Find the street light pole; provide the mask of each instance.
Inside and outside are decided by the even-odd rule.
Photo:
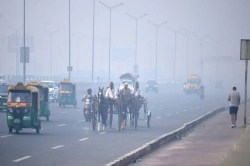
[[[158,53],[158,31],[159,27],[167,23],[167,21],[165,21],[159,24],[157,24],[149,20],[148,22],[152,24],[156,29],[155,40],[156,41],[155,44],[155,80],[157,80],[157,65],[158,61],[157,63]]]
[[[83,37],[79,36],[73,34],[72,37],[75,37],[77,40],[77,63],[76,67],[77,75],[77,81],[80,82],[80,78],[79,65],[80,50],[80,40],[86,37],[85,34]]]
[[[95,45],[94,46],[95,42],[95,0],[93,0],[93,24],[92,29],[93,27],[92,32],[92,82],[94,82],[94,53],[95,49],[94,51]]]
[[[186,55],[187,53],[187,57],[186,64],[187,62],[186,68],[187,66],[186,71],[186,76],[188,79],[188,58],[189,58],[188,54],[189,40],[188,31],[185,35],[185,33],[180,33],[187,37],[187,42],[186,46],[187,44],[186,53],[187,51]]]
[[[135,56],[134,69],[135,74],[136,73],[139,71],[136,71],[137,67],[137,31],[138,33],[137,29],[138,25],[138,20],[141,19],[147,15],[149,14],[146,13],[142,15],[137,17],[132,15],[128,13],[127,14],[128,16],[135,20],[136,25],[135,28],[136,26],[135,33]]]
[[[119,4],[113,6],[109,6],[104,3],[100,1],[98,2],[104,6],[109,9],[110,13],[110,23],[109,38],[109,59],[108,57],[109,61],[109,66],[108,64],[109,67],[108,82],[110,82],[110,60],[111,54],[110,56],[111,52],[111,50],[110,52],[111,48],[111,34],[112,30],[111,32],[112,17],[111,18],[112,13],[112,9],[117,8],[119,6],[123,5],[123,3],[119,3]]]
[[[175,37],[174,41],[175,39],[174,44],[174,62],[173,73],[174,79],[173,80],[175,84],[176,81],[176,53],[177,43],[176,45],[177,41],[177,33],[181,31],[182,30],[184,29],[182,28],[181,28],[177,30],[170,28],[169,29],[174,32],[174,39]]]
[[[53,35],[57,32],[59,31],[57,30],[52,31],[44,30],[49,33],[50,37],[50,79],[52,79],[52,63],[53,65],[52,60],[52,55],[53,41]]]
[[[23,3],[24,10],[23,13],[24,11],[23,19],[24,23],[23,21],[23,44],[24,48],[23,63],[23,82],[25,85],[26,79],[26,52],[25,39],[26,35],[25,37],[25,0],[23,1],[24,5]]]
[[[71,80],[71,73],[72,69],[71,64],[71,33],[70,35],[71,30],[70,27],[71,29],[70,24],[70,0],[69,1],[69,64],[68,68],[67,68],[69,73],[68,74],[68,79]]]
[[[196,38],[200,39],[200,52],[201,50],[200,55],[200,59],[201,63],[200,61],[201,65],[201,78],[203,78],[203,39],[209,36],[207,35],[203,36],[203,37],[196,35],[193,36],[198,37]]]

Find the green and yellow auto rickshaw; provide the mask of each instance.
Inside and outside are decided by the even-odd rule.
[[[9,86],[7,104],[7,124],[8,126],[10,134],[14,128],[16,132],[17,135],[22,128],[33,128],[35,129],[37,134],[39,134],[41,127],[41,123],[39,119],[40,107],[40,100],[39,91],[36,87],[30,86],[24,86],[23,83],[19,82],[16,86]]]
[[[28,82],[28,86],[32,86],[36,87],[39,91],[40,97],[40,110],[39,117],[46,117],[46,120],[49,121],[50,114],[49,105],[49,89],[46,84],[35,82],[30,82],[29,84]]]
[[[77,104],[76,95],[76,85],[69,80],[64,80],[59,83],[59,93],[58,97],[59,107],[63,106],[64,108],[67,105],[73,105],[76,109]]]

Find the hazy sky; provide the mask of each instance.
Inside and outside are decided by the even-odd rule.
[[[149,20],[156,24],[168,22],[158,28],[157,52],[157,78],[163,80],[174,80],[174,56],[176,51],[175,79],[184,81],[187,74],[194,73],[201,74],[201,54],[202,58],[203,80],[219,79],[223,81],[235,78],[242,80],[244,73],[244,62],[239,60],[240,54],[240,39],[250,39],[250,0],[100,0],[107,5],[112,6],[122,3],[124,4],[112,10],[111,39],[110,53],[111,61],[111,79],[117,79],[123,72],[132,72],[135,61],[135,37],[136,27],[135,20],[128,16],[127,13],[137,17],[147,13],[148,15],[138,20],[137,35],[137,62],[140,78],[145,79],[155,78],[156,40],[156,27],[149,23]],[[27,65],[27,74],[36,75],[56,75],[67,76],[67,67],[69,63],[69,19],[68,0],[26,0],[26,46],[31,48],[30,61]],[[71,45],[70,49],[71,63],[73,67],[73,79],[84,78],[91,79],[93,14],[93,0],[71,0]],[[22,64],[16,63],[19,47],[23,46],[23,0],[0,0],[0,73],[22,75]],[[109,10],[96,0],[95,4],[94,77],[106,80],[108,76],[108,67],[110,25]],[[174,30],[181,30],[175,36]],[[17,46],[14,42],[18,39]]]

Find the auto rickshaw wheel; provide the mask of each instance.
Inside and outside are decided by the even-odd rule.
[[[49,115],[46,116],[46,121],[49,121]]]
[[[17,135],[18,133],[19,135],[19,130],[21,129],[17,128],[15,130]]]
[[[9,127],[9,133],[12,133],[13,127]]]
[[[36,131],[36,134],[39,134],[40,133],[41,125],[40,121],[38,121],[38,125],[35,127]]]
[[[14,127],[17,135],[18,133],[19,135],[19,131],[21,130],[21,128],[20,124],[15,124]]]
[[[40,132],[40,131],[39,127],[36,127],[36,134],[39,134]]]

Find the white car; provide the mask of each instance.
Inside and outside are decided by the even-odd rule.
[[[53,81],[47,80],[42,81],[40,82],[48,86],[49,90],[49,101],[53,102],[57,102],[58,100],[58,87],[57,83],[56,83]]]

